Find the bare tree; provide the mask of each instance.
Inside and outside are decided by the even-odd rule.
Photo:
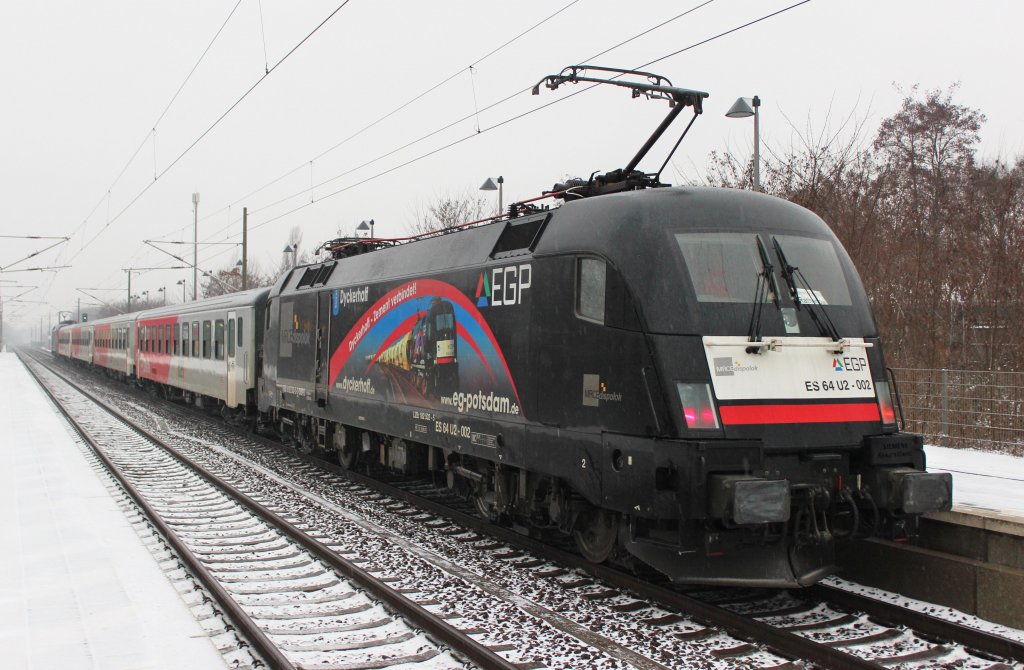
[[[231,265],[207,275],[206,283],[201,286],[204,299],[241,291],[242,285],[241,267],[237,265]],[[246,284],[248,289],[272,285],[277,275],[263,272],[258,263],[252,261],[247,268]]]
[[[454,194],[448,193],[440,195],[430,204],[416,213],[415,218],[410,227],[415,235],[440,233],[449,228],[481,219],[485,217],[489,207],[487,198],[478,196],[467,190],[460,194]]]
[[[1024,272],[1018,258],[1024,257],[1024,159],[1010,165],[998,162],[979,164],[976,154],[983,114],[954,102],[956,86],[922,93],[915,87],[906,94],[898,111],[881,122],[871,143],[864,141],[863,122],[844,121],[845,133],[793,129],[797,139],[785,151],[766,150],[762,168],[764,190],[812,209],[830,224],[860,270],[892,361],[903,367],[1019,369],[1024,348],[1013,336],[1024,316],[1018,296],[1024,293]],[[729,153],[714,153],[703,183],[729,187],[750,188],[751,165]]]

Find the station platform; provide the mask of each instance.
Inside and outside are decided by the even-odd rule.
[[[3,666],[28,670],[87,668],[94,670],[224,669],[224,660],[87,461],[83,450],[14,353],[0,353],[0,534],[4,544],[0,556],[0,647]]]

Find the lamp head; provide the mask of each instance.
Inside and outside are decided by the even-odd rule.
[[[759,106],[760,101],[755,95],[754,99],[740,97],[735,102],[730,109],[726,112],[725,116],[731,118],[745,118],[754,115],[754,110],[752,105]]]

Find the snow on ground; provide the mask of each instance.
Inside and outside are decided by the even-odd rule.
[[[954,449],[927,445],[926,450],[928,471],[953,473],[953,485],[954,505],[961,511],[969,513],[973,510],[995,512],[1009,516],[1024,517],[1024,458],[996,453],[965,449]]]
[[[225,668],[223,659],[151,555],[40,390],[13,354],[0,352],[0,539],[0,643],[4,667],[32,670],[82,668],[101,670],[132,668],[155,670]]]

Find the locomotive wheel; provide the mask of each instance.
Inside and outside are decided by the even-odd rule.
[[[610,556],[615,547],[618,533],[618,514],[602,509],[595,509],[580,515],[577,519],[573,535],[578,551],[589,561],[595,563],[602,563]]]
[[[333,441],[336,452],[339,465],[344,469],[349,470],[353,469],[356,464],[358,457],[358,448],[356,440],[348,439],[348,430],[338,424],[333,431]]]
[[[497,517],[495,500],[496,496],[494,492],[489,490],[484,485],[477,485],[472,496],[477,513],[481,518],[492,522]]]

